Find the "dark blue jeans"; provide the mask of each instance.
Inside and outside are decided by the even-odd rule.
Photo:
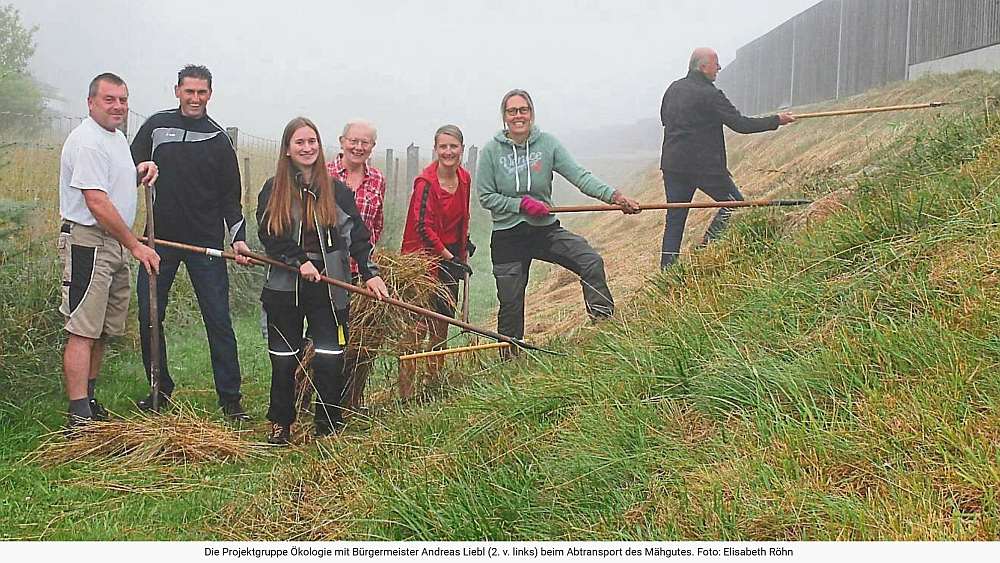
[[[224,258],[206,256],[180,250],[159,246],[156,249],[161,258],[160,271],[157,277],[157,298],[160,333],[160,390],[166,394],[172,394],[175,384],[169,374],[163,324],[170,290],[180,265],[184,263],[196,295],[206,330],[216,390],[221,404],[241,399],[241,374],[237,353],[237,346],[230,315],[228,274]],[[140,335],[143,361],[148,378],[150,367],[150,338],[148,273],[140,266],[137,283]]]
[[[695,191],[699,189],[717,201],[741,201],[745,199],[729,175],[701,175],[683,174],[663,171],[663,179],[667,202],[692,202]],[[675,262],[679,254],[689,209],[668,209],[661,247],[661,269],[665,269]],[[707,244],[718,237],[727,225],[732,212],[730,208],[721,208],[715,216],[704,237],[702,245]]]

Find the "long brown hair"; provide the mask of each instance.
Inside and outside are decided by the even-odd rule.
[[[302,211],[303,220],[307,227],[312,227],[312,223],[309,219],[313,211],[312,197],[304,197],[295,182],[296,169],[289,154],[291,138],[298,129],[308,126],[316,134],[319,147],[319,153],[316,161],[312,166],[312,188],[317,194],[315,213],[320,224],[327,227],[336,225],[337,217],[333,185],[327,171],[321,138],[317,126],[306,117],[296,117],[287,124],[282,136],[272,190],[266,210],[268,217],[266,224],[267,231],[276,235],[282,235],[292,225],[292,207],[295,200],[299,201]]]

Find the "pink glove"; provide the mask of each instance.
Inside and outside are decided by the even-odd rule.
[[[529,196],[522,196],[520,203],[520,208],[521,212],[529,216],[536,217],[542,217],[550,214],[548,206],[544,203]]]

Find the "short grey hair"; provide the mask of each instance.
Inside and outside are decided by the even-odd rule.
[[[699,50],[695,50],[692,54],[690,59],[689,66],[689,70],[700,71],[702,65],[710,63],[710,55],[706,53],[700,52]]]
[[[370,130],[372,134],[372,142],[377,141],[377,129],[374,124],[366,120],[360,119],[352,119],[347,122],[343,128],[341,136],[346,137],[352,127],[357,126],[366,128]]]

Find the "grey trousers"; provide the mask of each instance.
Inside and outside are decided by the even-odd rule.
[[[539,228],[523,222],[510,229],[493,232],[491,240],[491,256],[499,303],[498,333],[520,339],[524,337],[524,303],[531,262],[536,259],[562,266],[580,277],[586,309],[591,318],[604,318],[613,314],[614,304],[607,282],[603,259],[589,244],[585,239],[562,228],[558,222]]]
[[[693,198],[695,191],[699,189],[717,201],[744,201],[743,196],[729,175],[697,175],[676,173],[663,171],[663,179],[667,202],[690,202]],[[668,209],[662,241],[660,267],[664,270],[675,262],[679,254],[689,209]],[[732,209],[722,207],[715,216],[708,229],[702,242],[704,246],[718,237],[726,227],[732,213]]]

